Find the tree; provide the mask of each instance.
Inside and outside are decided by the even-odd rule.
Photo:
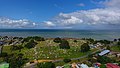
[[[90,50],[90,45],[89,47],[88,43],[83,43],[85,44],[81,45],[81,52],[86,52]]]
[[[25,47],[29,49],[32,48],[36,47],[34,46],[38,44],[33,40],[30,40],[29,42],[25,44]]]
[[[91,43],[94,43],[94,39],[90,38],[87,38],[89,39],[85,39],[87,40]]]
[[[120,40],[117,44],[117,45],[120,51]]]
[[[71,62],[71,59],[65,59],[63,60],[66,64],[67,63]]]
[[[23,47],[22,45],[12,45],[11,48],[11,50],[20,50],[20,52]]]
[[[108,40],[99,40],[98,42],[102,43],[106,45],[106,44],[110,44],[112,42]]]
[[[61,42],[61,38],[58,37],[53,40],[55,43],[60,43]]]
[[[116,40],[118,39],[114,39],[114,42],[118,41]]]
[[[4,52],[0,54],[0,57],[7,57],[9,55],[5,52]]]
[[[74,42],[77,42],[77,40],[74,40]]]
[[[106,66],[107,65],[103,64],[99,67],[102,68],[106,68]]]
[[[62,40],[60,44],[59,45],[60,49],[70,49],[69,42],[66,40]]]
[[[97,61],[103,64],[110,63],[114,62],[114,60],[106,56],[99,56],[97,59]]]
[[[51,62],[44,62],[42,63],[38,63],[37,66],[39,68],[55,68],[55,64]]]
[[[26,61],[26,58],[23,58],[23,54],[10,54],[10,55],[4,58],[4,61],[8,62],[10,64],[10,68],[22,68],[23,65],[27,62],[28,62],[28,58]]]
[[[120,38],[117,40],[120,41]]]
[[[110,46],[109,45],[105,48],[109,50],[110,50]]]
[[[43,37],[35,36],[32,38],[37,41],[45,41],[45,39]]]

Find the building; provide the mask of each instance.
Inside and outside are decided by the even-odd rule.
[[[81,66],[80,64],[81,68],[90,68],[85,64],[81,64]]]
[[[97,55],[102,56],[107,54],[110,53],[110,50],[104,50]]]
[[[120,67],[116,65],[111,63],[107,63],[106,66],[108,68],[120,68]]]

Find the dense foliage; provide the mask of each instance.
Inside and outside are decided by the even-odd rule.
[[[55,64],[51,62],[45,62],[43,63],[38,63],[37,66],[39,68],[55,68]]]
[[[30,37],[24,38],[22,43],[27,42],[29,42],[31,40],[41,41],[45,41],[46,40],[42,37],[36,36],[32,36],[34,37]]]
[[[12,45],[11,47],[11,51],[14,50],[20,50],[24,47],[21,45]]]
[[[97,59],[97,61],[103,64],[110,63],[114,62],[114,60],[106,56],[99,56]]]
[[[32,48],[34,48],[37,43],[33,40],[30,40],[29,42],[25,44],[25,47],[29,49]]]
[[[62,40],[60,44],[59,45],[60,49],[70,49],[70,46],[68,41],[66,40]]]
[[[67,63],[71,62],[71,59],[65,59],[63,60],[66,64]]]
[[[89,47],[88,43],[83,43],[85,44],[81,45],[81,52],[86,52],[90,50],[90,45]]]
[[[53,40],[55,43],[60,43],[61,42],[61,38],[58,37]]]
[[[6,57],[5,58],[4,60],[11,65],[10,66],[9,68],[22,68],[23,65],[27,62],[28,62],[28,59],[23,58],[23,54],[12,54]]]
[[[107,68],[106,65],[103,64],[99,67],[102,68]]]

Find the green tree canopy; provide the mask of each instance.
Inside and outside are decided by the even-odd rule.
[[[34,46],[38,44],[33,40],[30,40],[29,42],[25,44],[25,47],[29,49],[32,48],[36,47]]]
[[[66,40],[62,40],[60,44],[59,45],[60,49],[70,49],[69,42]]]
[[[53,40],[55,43],[60,43],[61,42],[61,38],[58,37]]]
[[[55,64],[51,62],[44,62],[42,63],[38,63],[37,66],[39,68],[55,68]]]
[[[88,43],[83,43],[85,44],[81,45],[81,52],[86,52],[90,50],[90,45],[89,47]]]
[[[111,63],[115,61],[110,58],[105,56],[99,56],[97,59],[97,61],[103,64],[110,63]]]

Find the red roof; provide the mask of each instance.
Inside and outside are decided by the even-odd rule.
[[[111,63],[107,63],[106,67],[107,65],[107,68],[120,68],[120,67],[116,65]]]

